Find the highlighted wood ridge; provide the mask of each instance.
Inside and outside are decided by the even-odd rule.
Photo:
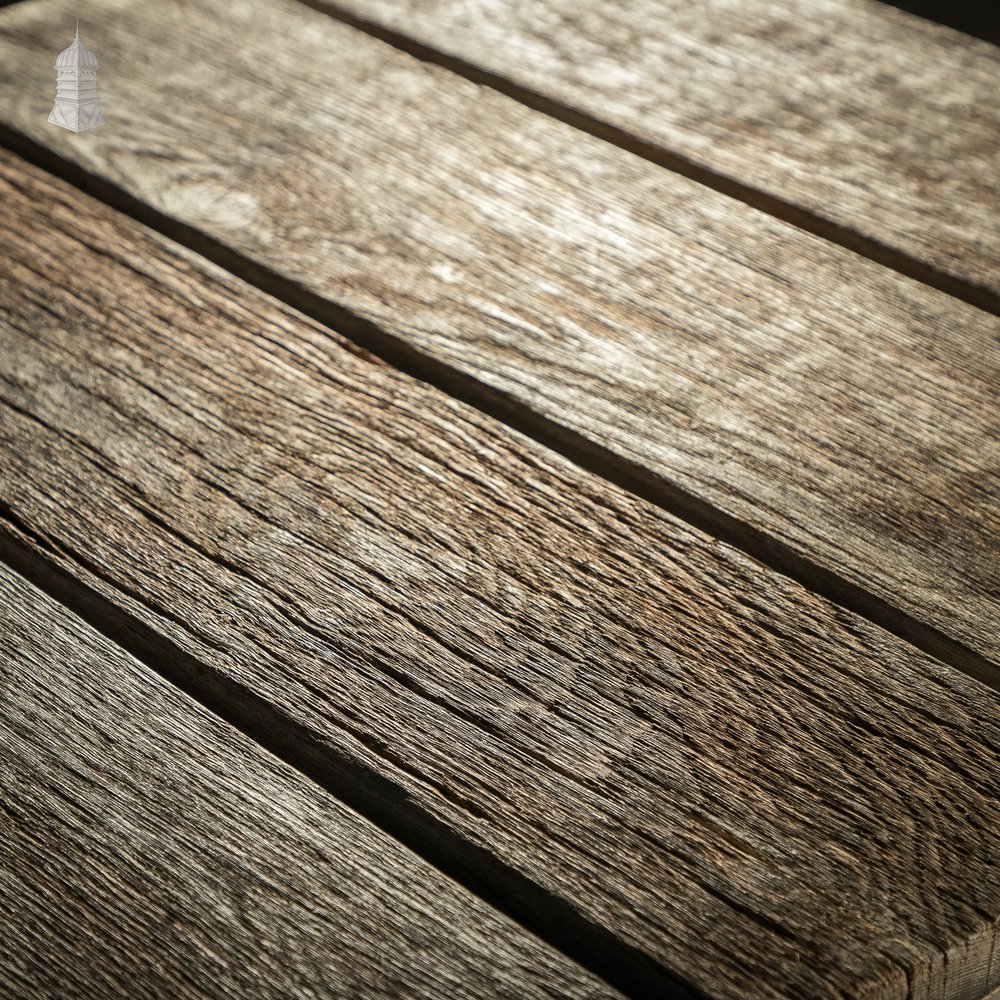
[[[620,1000],[620,996],[416,858],[389,837],[199,706],[49,598],[0,565],[0,681],[4,694],[0,725],[0,830],[0,911],[5,943],[0,955],[0,994],[11,997],[135,998],[351,996],[361,1000],[448,995],[463,998]]]
[[[1000,825],[996,780],[1000,696],[876,627],[466,406],[370,358],[336,335],[64,184],[5,155],[0,158],[0,241],[11,257],[0,277],[0,495],[4,549],[67,576],[66,603],[101,600],[178,651],[166,665],[193,687],[212,683],[274,713],[245,711],[246,727],[302,742],[348,787],[377,785],[391,832],[414,842],[448,829],[452,854],[499,899],[530,885],[554,914],[576,914],[647,963],[631,995],[663,995],[664,976],[720,1000],[838,995],[971,1000],[999,978],[1000,874],[993,833]]]
[[[995,46],[877,3],[786,0],[746,3],[741,0],[633,0],[582,5],[574,0],[495,4],[487,0],[309,0],[312,6],[352,20],[406,48],[442,62],[596,134],[987,309],[1000,312],[1000,169],[1000,50]]]
[[[2,12],[0,47],[0,129],[16,147],[346,334],[393,362],[510,423],[982,680],[998,684],[1000,573],[992,541],[1000,532],[994,473],[1000,447],[1000,320],[425,63],[301,5],[283,2],[94,4],[87,16],[117,62],[106,98],[122,108],[121,124],[78,143],[39,122],[27,95],[46,84],[41,53],[51,50],[66,3],[41,0]],[[274,83],[265,96],[255,84],[261,76]]]

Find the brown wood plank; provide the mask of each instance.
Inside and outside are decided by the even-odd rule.
[[[63,184],[5,156],[0,162],[0,242],[11,256],[0,275],[0,505],[5,539],[52,563],[197,662],[191,677],[216,675],[277,707],[277,726],[296,726],[346,770],[346,786],[379,779],[398,791],[394,821],[417,828],[427,816],[499,862],[714,998],[977,998],[1000,977],[997,760],[1000,695],[466,406],[350,348],[340,338]]]
[[[621,996],[478,900],[196,703],[0,564],[0,927],[0,995],[12,998],[278,998],[495,997],[608,998]]]
[[[931,282],[949,278],[972,288],[947,285],[955,293],[996,305],[1000,284],[1000,48],[871,0],[707,0],[628,0],[616,3],[580,3],[574,0],[497,3],[484,0],[312,0],[315,6],[357,17],[378,28],[388,28],[494,75],[529,101],[537,94],[556,103],[551,112],[670,166]]]
[[[522,426],[575,457],[979,677],[996,677],[1000,657],[997,468],[1000,457],[1000,320],[897,275],[395,50],[299,5],[280,2],[121,4],[101,0],[88,8],[89,30],[109,69],[101,86],[110,125],[78,136],[47,125],[39,107],[52,85],[47,60],[62,42],[71,3],[40,0],[0,14],[0,119],[87,172],[162,213],[161,223],[205,252],[230,258],[283,296],[375,347],[383,330],[395,363],[417,354],[418,371],[493,412],[514,412]]]

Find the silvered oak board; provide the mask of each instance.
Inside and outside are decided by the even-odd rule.
[[[5,156],[0,161],[0,242],[10,256],[0,274],[0,490],[4,553],[70,575],[69,600],[94,591],[132,634],[153,629],[177,654],[158,654],[195,685],[217,680],[229,694],[272,705],[271,729],[306,740],[339,769],[345,787],[379,786],[378,806],[401,828],[447,830],[459,862],[479,865],[495,896],[521,891],[522,880],[712,998],[841,997],[975,1000],[1000,977],[997,763],[1000,695],[466,406],[372,359],[321,327],[60,182]]]
[[[937,281],[950,278],[967,287],[958,294],[988,293],[995,307],[1000,285],[1000,51],[996,46],[871,0],[625,0],[581,3],[576,0],[400,0],[313,0],[317,6],[344,11],[422,42],[524,89],[527,101],[537,95],[555,102],[554,114],[584,115],[583,126],[682,171],[687,170],[772,211],[793,217],[842,242]]]
[[[0,13],[0,120],[129,197],[162,213],[157,223],[348,332],[383,348],[488,409],[514,411],[522,424],[630,485],[973,674],[996,679],[1000,651],[997,468],[1000,463],[1000,321],[435,67],[430,67],[301,5],[279,0],[138,4],[99,0],[88,7],[87,30],[105,63],[100,84],[108,126],[79,136],[45,123],[52,57],[75,10],[67,0],[40,0]]]

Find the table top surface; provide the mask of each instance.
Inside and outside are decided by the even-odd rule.
[[[870,0],[590,4],[437,0],[93,1],[80,35],[98,55],[102,127],[78,133],[49,125],[56,55],[73,37],[69,0],[28,0],[0,10],[0,821],[1,994],[19,997],[646,997],[982,1000],[1000,985],[1000,226],[1000,56],[994,46]]]

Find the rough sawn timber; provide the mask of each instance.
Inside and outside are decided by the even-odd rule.
[[[567,0],[310,0],[311,4],[391,30],[459,60],[528,101],[549,99],[551,112],[622,145],[887,262],[948,287],[955,293],[997,302],[1000,289],[1000,48],[871,0],[619,0],[613,3]]]
[[[189,698],[7,568],[0,565],[0,995],[11,998],[182,999],[209,998],[428,998],[621,997],[464,890]]]
[[[121,194],[161,213],[156,224],[366,344],[380,348],[485,409],[509,411],[537,436],[763,559],[974,675],[996,677],[1000,653],[1000,516],[996,471],[1000,458],[1000,320],[427,64],[299,4],[270,0],[141,4],[99,0],[88,7],[88,24],[113,70],[101,87],[108,127],[78,136],[45,124],[36,95],[51,88],[47,61],[76,9],[66,0],[40,0],[0,13],[0,120]]]
[[[335,335],[55,179],[6,156],[0,158],[0,242],[10,256],[0,274],[0,504],[4,550],[58,569],[193,659],[191,684],[214,677],[275,707],[271,727],[304,733],[340,767],[351,790],[378,781],[379,805],[399,828],[453,830],[455,855],[486,852],[504,867],[483,874],[502,895],[510,870],[717,1000],[821,997],[976,999],[1000,976],[997,763],[1000,695],[466,406],[364,355]]]

